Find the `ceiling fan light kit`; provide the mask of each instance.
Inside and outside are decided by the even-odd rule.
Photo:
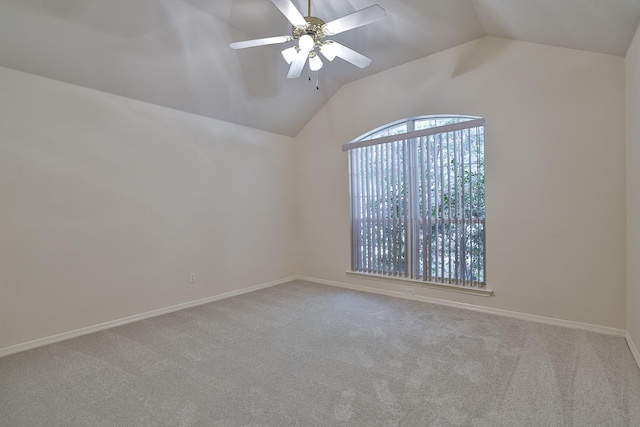
[[[371,63],[371,59],[332,40],[326,40],[327,37],[379,21],[385,18],[385,11],[378,5],[371,6],[327,23],[316,17],[311,16],[311,0],[308,1],[308,16],[304,18],[290,0],[270,0],[289,21],[292,25],[292,36],[277,36],[231,43],[230,48],[238,49],[291,42],[296,41],[295,45],[282,50],[282,56],[290,67],[287,78],[299,78],[308,60],[309,64],[309,71],[318,72],[324,65],[319,53],[330,62],[338,57],[362,69]]]

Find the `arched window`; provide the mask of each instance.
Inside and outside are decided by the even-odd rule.
[[[484,119],[466,116],[425,116],[398,121],[374,130],[343,146],[343,150],[349,152],[352,238],[352,268],[354,272],[397,277],[476,288],[485,286],[485,190],[484,167]]]

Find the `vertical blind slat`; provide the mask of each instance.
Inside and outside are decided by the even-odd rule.
[[[410,209],[408,205],[409,190],[408,185],[409,185],[410,173],[409,169],[410,165],[410,159],[408,158],[409,150],[408,150],[404,140],[402,148],[403,154],[403,197],[406,202],[403,207],[403,212],[404,242],[403,248],[405,249],[404,254],[404,270],[402,276],[406,277],[409,271],[409,260],[410,258],[407,253],[408,248],[410,248],[409,244],[410,240],[409,231],[409,222],[410,220],[409,215]]]
[[[371,165],[372,187],[372,220],[371,224],[372,234],[372,242],[374,242],[372,254],[373,269],[374,273],[379,274],[379,265],[377,255],[378,251],[378,247],[376,238],[377,224],[379,213],[377,207],[378,188],[377,171],[378,158],[377,157],[379,145],[377,145],[372,147],[372,160]]]
[[[381,145],[376,145],[376,173],[375,177],[376,187],[376,202],[375,206],[376,216],[376,232],[375,237],[376,241],[380,241],[380,237],[382,214],[380,207],[382,183],[381,182],[381,169],[382,165],[381,150]],[[378,274],[384,272],[382,261],[381,250],[377,250],[376,253],[377,270]]]
[[[403,208],[402,204],[404,199],[403,193],[404,183],[402,163],[403,153],[403,145],[401,140],[396,143],[397,149],[397,154],[395,160],[396,174],[397,174],[395,191],[396,193],[396,201],[397,209],[396,214],[398,230],[395,234],[396,243],[395,264],[395,269],[397,276],[402,276],[402,266],[403,264],[401,256],[402,250],[402,240],[404,235],[403,216],[404,214],[402,210]]]
[[[451,168],[451,162],[450,158],[451,154],[451,149],[449,136],[454,134],[450,133],[447,133],[447,164],[446,168],[447,172],[447,258],[449,266],[449,273],[447,279],[448,282],[451,283]]]
[[[368,180],[369,182],[368,166],[369,150],[368,148],[364,150],[362,158],[363,174],[363,200],[364,204],[363,209],[363,230],[365,243],[364,247],[365,249],[364,253],[365,261],[364,267],[366,272],[371,272],[369,258],[370,250],[369,227],[369,223],[368,219],[370,214],[369,209],[369,187]]]
[[[480,135],[482,132],[482,139],[484,139],[484,134],[483,129],[478,127],[476,130],[476,172],[478,180],[480,179],[480,169],[481,165],[480,150]],[[484,282],[484,267],[483,265],[484,261],[484,257],[482,253],[484,246],[483,244],[482,248],[478,247],[477,250],[478,261],[477,272],[477,282]],[[480,203],[484,204],[483,200],[482,202],[480,191],[481,185],[484,186],[484,183],[481,184],[478,182],[477,187],[477,197],[476,199],[480,205]],[[484,225],[481,226],[481,220],[478,214],[477,219],[478,234],[482,231],[483,236],[484,234]]]
[[[395,198],[395,187],[396,175],[395,160],[397,157],[396,147],[397,143],[390,143],[389,147],[391,154],[389,169],[390,173],[390,197],[391,207],[390,218],[392,226],[391,225],[390,236],[391,241],[390,248],[390,259],[391,269],[390,274],[395,276],[397,273],[395,263],[395,259],[396,244],[395,240],[396,226],[396,203],[394,202]]]
[[[425,152],[427,156],[427,167],[426,171],[428,189],[427,187],[427,206],[428,228],[428,241],[426,242],[427,248],[427,265],[424,267],[428,269],[427,272],[428,280],[433,280],[432,273],[432,218],[431,210],[432,200],[432,193],[431,164],[432,152],[430,142],[434,137],[428,136],[425,141]]]
[[[351,269],[354,270],[355,269],[357,256],[355,252],[357,247],[357,243],[355,235],[355,231],[357,228],[353,225],[355,221],[356,215],[355,211],[356,210],[352,209],[351,216],[351,241],[352,245],[351,252],[352,252],[351,257]],[[353,199],[353,195],[357,193],[354,189],[355,184],[356,180],[354,178],[354,166],[350,166],[355,163],[354,160],[357,154],[354,150],[348,154],[350,159],[349,161],[350,167],[349,166],[350,180],[350,194]]]
[[[454,169],[453,167],[454,181],[454,193],[453,197],[455,209],[454,215],[456,220],[455,224],[454,241],[454,281],[453,279],[454,284],[459,284],[459,251],[460,247],[458,239],[459,239],[459,226],[458,219],[460,218],[459,213],[458,171],[458,142],[461,136],[461,132],[457,132],[454,137],[453,146],[453,161]]]
[[[443,164],[443,134],[437,134],[437,150],[436,165],[438,176],[438,188],[437,190],[439,207],[437,215],[438,222],[437,233],[437,238],[439,246],[438,251],[438,276],[439,280],[443,280],[444,274],[444,246],[443,231],[444,209],[444,187]]]
[[[375,254],[375,235],[374,231],[375,217],[374,200],[375,202],[375,194],[374,190],[375,186],[374,170],[375,158],[375,146],[370,147],[370,154],[368,158],[368,163],[369,171],[368,169],[369,178],[368,182],[370,187],[370,198],[369,203],[370,215],[369,222],[370,256],[370,262],[371,272],[375,274],[376,273]]]
[[[469,171],[469,214],[470,232],[472,232],[474,224],[473,217],[473,209],[472,209],[474,197],[473,196],[473,184],[472,161],[472,150],[471,145],[473,138],[473,132],[471,137],[469,138],[468,143],[468,155],[469,163],[468,161]],[[473,283],[473,269],[474,251],[473,244],[474,243],[470,242],[469,255],[470,253],[470,275],[469,279],[472,285]]]
[[[440,238],[442,203],[442,192],[441,194],[442,183],[440,154],[441,144],[440,146],[441,139],[441,135],[435,135],[434,142],[434,175],[436,186],[434,187],[435,211],[434,215],[435,223],[435,230],[434,237],[436,245],[435,250],[435,272],[437,280],[442,277],[441,270],[441,250],[442,242]]]
[[[382,249],[380,254],[381,270],[385,275],[388,271],[387,262],[387,240],[385,237],[386,231],[386,218],[387,214],[386,209],[386,195],[384,179],[385,173],[385,163],[386,159],[385,150],[385,146],[381,145],[379,149],[380,160],[379,164],[380,168],[378,177],[380,184],[379,183],[380,191],[380,197],[379,208],[381,213],[380,218],[380,228],[378,232],[379,233],[380,245]]]
[[[358,171],[356,178],[356,187],[358,194],[356,198],[358,202],[358,206],[356,211],[358,214],[358,221],[351,221],[358,230],[357,235],[358,235],[358,239],[356,248],[358,252],[358,256],[356,259],[358,262],[358,272],[364,260],[363,257],[362,246],[364,242],[362,231],[362,218],[363,214],[362,197],[362,150],[353,150],[357,153],[356,162],[356,167]]]
[[[466,219],[466,201],[465,197],[466,193],[465,176],[465,168],[464,164],[465,160],[465,139],[463,138],[461,142],[461,153],[462,175],[462,183],[461,181],[463,199],[462,208],[462,222],[463,234],[462,257],[463,263],[461,275],[462,275],[463,286],[467,284],[466,271],[467,248],[466,243],[466,232],[467,228]],[[466,129],[467,136],[466,140],[470,139],[470,130]]]
[[[387,171],[386,177],[387,183],[387,239],[387,273],[393,270],[393,255],[392,257],[393,250],[392,239],[391,241],[393,226],[393,211],[391,208],[393,205],[392,192],[393,188],[391,185],[391,169],[390,165],[392,157],[392,144],[386,144],[385,147],[387,158],[385,162],[386,171]]]
[[[422,239],[422,243],[419,248],[422,252],[422,256],[421,260],[422,264],[421,276],[423,281],[426,281],[427,263],[427,253],[426,249],[427,245],[427,227],[426,223],[427,213],[427,208],[425,204],[426,198],[426,188],[425,165],[424,161],[426,153],[425,152],[424,136],[419,139],[420,165],[419,170],[421,194],[420,225],[420,230]]]

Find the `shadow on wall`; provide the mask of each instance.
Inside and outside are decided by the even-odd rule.
[[[495,38],[483,39],[476,43],[472,43],[465,47],[465,51],[460,57],[452,73],[451,78],[454,78],[464,74],[478,69],[498,56],[502,52],[506,50],[511,41],[507,39]]]

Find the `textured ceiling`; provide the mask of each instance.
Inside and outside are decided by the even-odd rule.
[[[320,91],[304,76],[296,81],[285,78],[288,67],[279,53],[283,46],[270,46],[235,51],[229,48],[229,42],[252,38],[290,34],[290,24],[268,0],[0,0],[0,65],[29,73],[293,137],[343,84],[457,45],[488,35],[624,56],[640,20],[640,0],[346,0],[340,1],[314,0],[312,14],[328,21],[376,3],[386,9],[387,20],[332,37],[337,41],[372,58],[369,68],[359,69],[338,59],[320,70]],[[307,1],[293,0],[305,16]]]

